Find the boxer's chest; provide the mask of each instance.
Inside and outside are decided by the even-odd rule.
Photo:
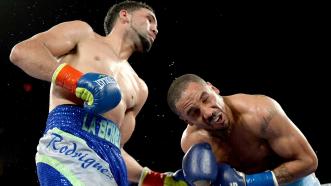
[[[252,172],[267,169],[270,164],[270,158],[274,153],[269,147],[266,141],[254,138],[254,137],[243,134],[240,139],[233,139],[225,143],[218,143],[220,144],[218,148],[214,148],[217,155],[218,162],[225,162],[231,165],[238,170],[248,172]]]

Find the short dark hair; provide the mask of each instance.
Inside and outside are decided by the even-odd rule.
[[[118,17],[120,11],[124,9],[130,12],[137,10],[141,8],[145,8],[151,10],[154,14],[154,10],[148,5],[146,3],[133,1],[127,0],[113,5],[108,11],[104,20],[104,29],[107,36],[111,31]]]
[[[185,74],[181,76],[180,76],[173,81],[170,86],[168,90],[167,97],[167,101],[170,108],[174,113],[178,114],[176,106],[177,101],[181,98],[182,94],[182,93],[187,87],[189,83],[194,82],[202,84],[206,84],[206,81],[205,81],[200,77],[198,75],[192,74]]]

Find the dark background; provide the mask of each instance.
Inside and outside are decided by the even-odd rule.
[[[214,0],[194,1],[171,1],[151,0],[146,2],[154,7],[159,24],[159,35],[150,53],[133,55],[130,62],[141,78],[145,80],[149,88],[149,97],[138,118],[135,132],[125,148],[134,157],[143,165],[158,171],[174,171],[180,168],[183,154],[180,148],[180,140],[185,124],[172,114],[166,103],[166,92],[172,80],[176,77],[185,73],[196,73],[219,88],[223,95],[239,93],[266,94],[276,99],[294,122],[305,135],[314,149],[319,159],[319,166],[316,174],[322,183],[331,182],[328,171],[331,166],[329,158],[330,137],[328,127],[329,123],[330,87],[330,69],[327,64],[330,60],[330,42],[326,42],[331,32],[326,30],[330,24],[330,12],[325,4],[306,2],[259,2],[219,1]],[[17,185],[21,183],[28,185],[37,185],[34,157],[38,140],[42,134],[48,111],[49,83],[34,79],[9,62],[8,56],[12,47],[17,43],[60,22],[78,19],[88,22],[98,34],[103,34],[103,19],[109,7],[116,1],[108,0],[83,1],[65,0],[53,1],[49,0],[0,0],[0,7],[0,70],[1,95],[0,148],[0,184],[10,181],[8,185]]]

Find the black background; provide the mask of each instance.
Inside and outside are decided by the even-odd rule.
[[[143,165],[158,171],[174,171],[180,168],[183,154],[180,148],[180,140],[185,124],[172,114],[166,103],[166,92],[172,80],[176,77],[185,73],[196,73],[213,84],[221,90],[221,94],[226,95],[237,93],[266,94],[277,100],[292,120],[305,135],[314,149],[319,159],[317,175],[322,183],[331,182],[328,170],[330,166],[329,139],[329,119],[330,69],[327,64],[330,60],[327,38],[330,33],[327,29],[330,24],[329,10],[325,4],[305,2],[254,1],[250,2],[205,0],[197,2],[193,1],[169,1],[151,0],[146,2],[155,9],[159,25],[159,35],[150,53],[146,54],[135,54],[131,57],[130,62],[140,77],[145,80],[149,88],[149,97],[137,119],[136,129],[125,149]],[[103,19],[109,7],[116,1],[108,0],[83,1],[65,0],[51,1],[47,0],[0,0],[0,37],[1,55],[0,68],[1,98],[0,143],[0,184],[10,180],[11,185],[22,183],[26,185],[37,185],[34,157],[38,140],[42,134],[48,111],[49,83],[32,78],[8,61],[10,49],[17,43],[60,22],[78,19],[88,22],[96,32],[103,35]]]

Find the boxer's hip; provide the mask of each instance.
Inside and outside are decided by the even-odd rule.
[[[80,107],[73,105],[60,105],[53,109],[49,114],[45,131],[45,133],[49,130],[53,128],[58,128],[62,130],[72,134],[76,136],[91,142],[99,142],[110,143],[114,145],[118,148],[120,148],[120,132],[118,126],[114,122],[99,115],[90,112]]]
[[[120,146],[120,133],[117,125],[110,120],[105,119],[101,116],[90,113],[79,107],[71,105],[62,105],[55,108],[49,115],[45,132],[38,145],[36,159],[38,169],[46,166],[39,166],[45,164],[59,172],[72,183],[82,183],[85,185],[127,185],[127,172],[124,161],[121,155]],[[38,170],[38,177],[51,176],[46,174],[40,175]]]

